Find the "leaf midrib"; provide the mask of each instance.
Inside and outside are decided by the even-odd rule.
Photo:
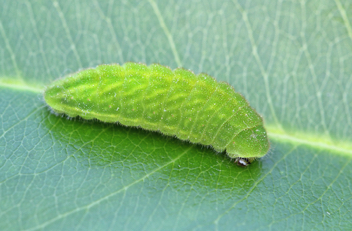
[[[344,143],[331,141],[331,139],[319,137],[312,134],[310,136],[304,135],[297,133],[295,135],[289,134],[285,131],[281,130],[277,125],[266,125],[265,127],[268,132],[269,138],[271,140],[275,140],[279,142],[288,143],[292,143],[298,145],[305,145],[310,146],[317,149],[321,149],[328,150],[334,153],[340,154],[345,156],[352,157],[352,145],[349,141]],[[0,88],[5,88],[12,89],[20,91],[24,91],[38,94],[44,92],[44,88],[41,88],[37,86],[31,86],[19,81],[8,81],[4,80],[0,80]]]

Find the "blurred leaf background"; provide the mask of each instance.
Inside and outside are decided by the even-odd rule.
[[[0,2],[0,230],[227,230],[231,229],[256,230],[350,230],[352,226],[352,170],[351,166],[352,154],[352,4],[349,0],[277,1],[268,0],[200,1],[124,0],[96,1],[5,0]],[[263,116],[270,135],[271,149],[268,155],[246,168],[239,168],[222,153],[216,153],[211,149],[140,129],[79,119],[69,119],[51,114],[45,104],[41,93],[48,83],[71,72],[105,63],[123,63],[128,61],[163,64],[172,68],[183,67],[198,73],[204,72],[229,83],[247,98],[252,106]]]

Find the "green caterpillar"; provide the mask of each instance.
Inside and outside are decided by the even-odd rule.
[[[269,151],[269,144],[266,131],[263,126],[263,120],[241,95],[235,91],[228,83],[218,82],[211,76],[204,74],[196,75],[192,72],[180,68],[173,71],[167,67],[157,64],[147,65],[136,63],[126,63],[121,66],[116,64],[108,65],[101,65],[94,69],[87,69],[58,80],[49,85],[44,93],[45,102],[57,113],[64,113],[70,117],[80,116],[85,119],[96,119],[106,122],[118,122],[127,126],[137,126],[147,130],[158,131],[164,134],[177,137],[182,140],[188,140],[193,143],[198,143],[204,145],[211,145],[218,153],[226,150],[228,157],[235,158],[237,163],[245,166],[251,163],[255,158],[264,156]]]

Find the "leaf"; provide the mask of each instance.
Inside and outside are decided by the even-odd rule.
[[[223,230],[234,229],[259,230],[322,230],[347,230],[351,228],[352,136],[351,76],[352,30],[351,4],[346,1],[275,2],[251,1],[105,1],[35,1],[2,1],[0,5],[0,230],[7,230],[170,230]],[[181,66],[197,73],[204,72],[229,83],[242,93],[263,117],[269,132],[271,148],[267,155],[247,168],[239,168],[222,153],[216,153],[211,149],[139,129],[75,118],[57,117],[48,110],[41,93],[47,84],[64,75],[104,63],[123,63],[128,61],[163,64],[174,68]]]

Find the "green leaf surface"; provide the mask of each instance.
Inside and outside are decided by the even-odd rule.
[[[5,0],[0,2],[0,230],[227,230],[231,229],[258,230],[350,230],[352,225],[352,5],[348,0],[298,1],[156,1],[94,1]],[[76,118],[70,119],[52,114],[44,102],[42,92],[48,83],[71,72],[105,63],[124,63],[128,61],[163,64],[175,68],[181,66],[197,73],[204,72],[229,83],[247,98],[250,103],[263,117],[269,132],[271,148],[267,155],[247,168],[238,167],[222,153],[216,153],[211,149],[140,129]]]

